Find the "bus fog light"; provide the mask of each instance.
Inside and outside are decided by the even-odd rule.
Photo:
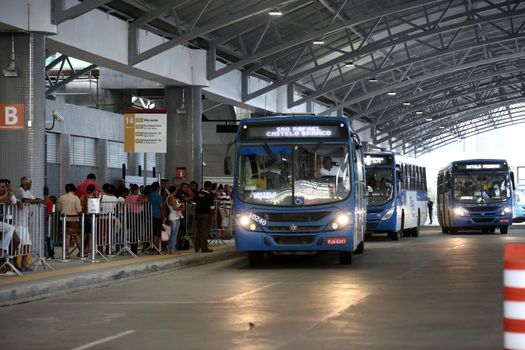
[[[333,222],[331,226],[333,230],[337,230],[339,228],[339,224],[337,222]]]
[[[257,230],[256,229],[256,225],[253,223],[252,222],[249,226],[249,229],[253,231]]]
[[[461,216],[462,217],[468,215],[468,213],[464,208],[460,207],[456,207],[454,210],[454,214],[457,216]]]

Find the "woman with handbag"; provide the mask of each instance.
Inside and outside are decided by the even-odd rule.
[[[168,248],[168,254],[174,254],[177,250],[177,235],[179,230],[180,222],[183,217],[182,212],[183,206],[184,204],[176,197],[177,189],[175,186],[171,186],[169,189],[170,194],[167,199],[166,202],[169,212],[168,218],[170,222],[171,226],[171,234],[169,239]]]

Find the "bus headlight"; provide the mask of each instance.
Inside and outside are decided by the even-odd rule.
[[[457,216],[461,216],[461,217],[469,215],[468,214],[468,212],[462,207],[456,207],[454,210],[454,214]]]
[[[501,215],[507,215],[512,213],[512,208],[508,207],[504,207],[504,208],[501,213]]]
[[[345,213],[340,215],[330,224],[329,229],[333,230],[337,230],[341,229],[350,224],[351,220],[351,217],[349,213]]]
[[[240,225],[246,228],[252,223],[252,221],[249,216],[245,215],[243,215],[239,217],[239,221]]]
[[[391,218],[395,210],[395,207],[391,207],[384,215],[381,219],[382,220],[387,220]]]

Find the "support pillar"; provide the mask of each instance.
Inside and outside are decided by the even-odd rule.
[[[203,165],[202,144],[202,88],[198,87],[173,87],[165,87],[165,96],[167,115],[167,152],[165,160],[165,168],[163,173],[166,178],[175,178],[177,166],[186,168],[186,179],[181,181],[188,182],[192,180],[196,181],[202,186]]]
[[[45,35],[40,33],[18,33],[0,32],[0,104],[23,104],[24,116],[23,128],[16,130],[0,130],[0,177],[9,178],[12,182],[13,188],[17,188],[21,177],[30,176],[33,180],[32,192],[38,197],[42,198],[45,178],[45,77]],[[11,49],[14,47],[16,74],[6,74],[2,71],[11,64]],[[1,111],[2,116],[5,111]]]

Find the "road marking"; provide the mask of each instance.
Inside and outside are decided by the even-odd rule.
[[[242,298],[246,296],[260,291],[265,289],[276,285],[280,283],[281,282],[276,282],[274,283],[268,284],[260,287],[231,297],[224,299],[224,301],[234,301],[238,299]]]
[[[115,335],[104,338],[101,339],[78,347],[73,348],[72,350],[82,350],[90,348],[101,344],[130,334],[137,332],[134,330],[127,330],[129,331],[122,332]]]

